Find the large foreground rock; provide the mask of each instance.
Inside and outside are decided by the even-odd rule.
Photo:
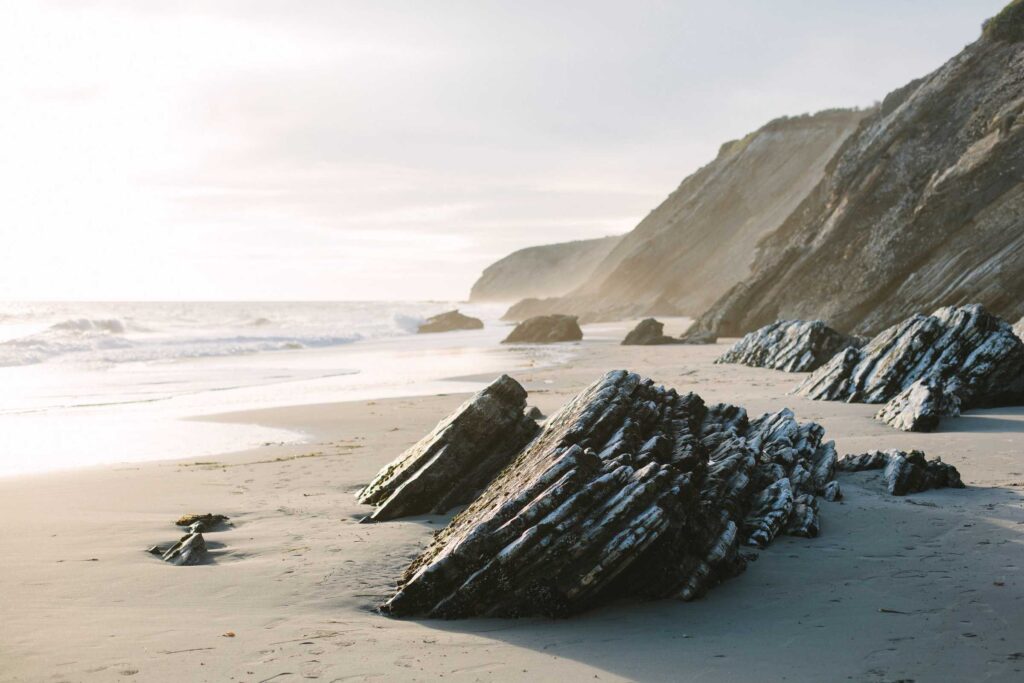
[[[418,327],[417,333],[421,334],[428,333],[436,333],[459,330],[465,330],[482,329],[484,326],[483,322],[479,319],[462,314],[457,310],[453,310],[430,317]]]
[[[719,363],[735,363],[790,372],[802,372],[813,371],[828,361],[841,349],[858,346],[858,340],[833,330],[822,321],[781,320],[766,326],[744,336],[728,351],[714,362]]]
[[[832,442],[822,443],[823,430],[818,424],[798,424],[789,410],[767,415],[751,422],[742,408],[721,404],[708,408],[697,394],[680,395],[631,373],[615,370],[582,392],[549,419],[543,431],[487,488],[482,495],[440,532],[400,578],[398,592],[380,608],[387,614],[451,618],[481,616],[567,615],[619,596],[694,598],[745,568],[740,544],[764,547],[779,533],[810,536],[818,534],[817,492],[831,488],[836,456]]]
[[[628,333],[620,345],[654,345],[677,344],[682,343],[682,340],[671,337],[664,334],[664,324],[653,318],[647,318],[638,323],[636,327]]]
[[[936,488],[964,488],[959,472],[954,466],[943,463],[937,458],[927,461],[924,453],[920,451],[907,452],[893,449],[888,451],[872,451],[861,454],[845,456],[835,464],[837,470],[849,472],[877,469],[883,469],[883,476],[887,490],[891,495],[900,496]]]
[[[456,506],[470,502],[539,430],[536,422],[525,414],[527,393],[520,384],[505,374],[476,394],[426,436],[379,472],[372,482],[356,495],[360,503],[378,506],[368,521],[381,521],[403,516],[430,513],[441,514]]]
[[[942,417],[958,415],[962,409],[1024,403],[1024,345],[1006,322],[990,314],[981,305],[941,308],[930,316],[916,315],[882,332],[862,348],[848,348],[806,379],[796,392],[811,399],[871,403],[888,403],[877,415],[880,420],[903,430],[922,431],[934,429]]]
[[[550,343],[581,340],[583,336],[576,317],[556,314],[532,317],[518,324],[502,343]]]

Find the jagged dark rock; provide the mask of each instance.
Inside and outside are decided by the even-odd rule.
[[[583,336],[576,317],[556,314],[532,317],[518,324],[502,343],[550,343],[581,340]]]
[[[418,326],[417,333],[421,334],[428,333],[437,333],[450,331],[482,329],[484,325],[480,319],[462,314],[457,310],[453,310],[436,315],[429,318],[423,323]]]
[[[453,618],[479,616],[570,615],[614,596],[696,598],[718,583],[743,571],[746,561],[739,551],[740,544],[764,546],[780,532],[811,536],[818,532],[816,474],[824,477],[836,461],[833,443],[822,443],[823,429],[814,423],[800,425],[788,409],[750,421],[742,408],[723,404],[707,407],[696,394],[682,395],[626,371],[613,371],[580,393],[549,419],[543,431],[491,483],[475,501],[435,536],[431,544],[403,573],[397,593],[380,608],[385,614]]]
[[[655,345],[676,344],[683,342],[679,339],[667,336],[663,332],[664,324],[653,318],[647,318],[638,323],[636,327],[628,333],[620,345]]]
[[[426,436],[378,473],[374,480],[357,494],[359,502],[378,506],[367,521],[381,521],[404,516],[430,513],[441,514],[456,506],[470,502],[513,457],[525,446],[538,430],[537,424],[525,414],[527,393],[519,383],[506,375],[502,376],[476,394],[440,423]]]
[[[198,514],[192,513],[181,516],[175,523],[177,526],[188,527],[189,533],[200,533],[213,530],[230,519],[226,515],[208,513],[204,514]]]
[[[719,363],[735,363],[790,372],[802,372],[813,371],[825,363],[842,349],[856,346],[859,340],[837,332],[821,321],[782,320],[766,326],[744,336],[728,351],[714,362]]]
[[[207,547],[202,533],[189,533],[184,536],[161,556],[161,560],[177,566],[188,566],[200,564],[204,561],[207,555]]]
[[[1024,401],[1024,342],[1015,336],[1009,324],[989,313],[980,305],[941,308],[930,316],[917,315],[882,332],[862,348],[847,348],[805,380],[796,392],[812,399],[870,403],[889,402],[877,415],[878,419],[900,429],[918,431],[935,429],[941,417],[957,415],[961,409],[1019,404]]]
[[[887,490],[891,495],[900,496],[936,488],[965,488],[958,471],[954,466],[943,463],[937,458],[927,461],[924,453],[916,450],[908,452],[893,449],[886,451],[872,451],[861,454],[844,456],[836,465],[836,469],[845,472],[853,472],[876,469],[884,469],[883,475]]]

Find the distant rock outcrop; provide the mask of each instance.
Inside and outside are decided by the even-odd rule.
[[[601,238],[530,247],[516,251],[487,267],[472,287],[469,301],[478,302],[486,301],[509,302],[532,297],[551,297],[566,294],[586,281],[592,274],[595,268],[619,242],[621,236]]]
[[[516,325],[512,332],[501,342],[505,344],[518,343],[550,343],[582,340],[583,334],[575,316],[561,315],[556,314],[530,318]]]
[[[664,334],[664,324],[653,318],[647,318],[638,323],[634,329],[629,332],[621,343],[621,345],[654,345],[677,344],[682,343],[682,340],[668,336]]]
[[[958,415],[961,409],[1018,404],[1024,402],[1024,342],[1017,338],[1009,324],[988,312],[979,304],[941,308],[930,316],[916,315],[882,332],[861,348],[848,348],[811,375],[797,388],[797,393],[812,399],[870,403],[889,403],[878,413],[878,418],[900,429],[919,431],[934,429],[941,417]]]
[[[417,331],[419,334],[430,333],[436,333],[459,330],[468,330],[481,329],[485,326],[480,319],[462,314],[457,309],[433,316],[427,319],[424,323],[420,324]]]
[[[512,458],[525,446],[538,430],[537,424],[525,414],[527,393],[519,383],[506,375],[502,376],[476,394],[435,427],[433,431],[380,471],[374,479],[356,495],[360,503],[378,506],[366,521],[382,521],[404,516],[430,513],[439,514],[471,501]]]
[[[573,313],[585,322],[665,315],[698,315],[749,273],[761,239],[779,227],[807,196],[824,175],[827,163],[869,112],[831,109],[817,114],[776,119],[743,138],[722,145],[716,158],[684,180],[670,195],[614,246],[600,263],[589,267],[576,287],[564,292],[541,291],[522,295],[530,300],[512,307],[504,317],[511,321],[551,313]]]
[[[1024,40],[1007,27],[1021,24],[1024,4],[1012,3],[984,35],[934,72],[887,95],[882,104],[841,147],[820,184],[761,246],[751,274],[700,317],[701,327],[724,336],[739,336],[779,318],[820,318],[837,328],[872,335],[918,311],[975,301],[1011,321],[1024,316],[1024,244],[1024,78]]]
[[[743,571],[745,564],[740,545],[764,547],[779,533],[813,537],[819,531],[816,493],[831,489],[836,456],[832,442],[822,443],[823,430],[818,424],[799,424],[788,410],[750,422],[743,408],[721,404],[709,408],[694,394],[680,395],[630,373],[615,370],[579,394],[549,419],[543,431],[487,488],[480,497],[435,536],[431,544],[405,571],[396,594],[380,608],[393,616],[468,617],[565,616],[620,596],[697,598],[718,583]]]
[[[918,451],[907,452],[898,450],[880,451],[876,450],[857,455],[846,455],[836,463],[836,470],[850,472],[884,468],[883,476],[887,490],[891,495],[900,496],[936,488],[964,488],[960,475],[955,467],[941,462],[938,458],[926,460],[924,452]]]
[[[817,369],[844,348],[857,346],[860,341],[836,331],[819,321],[781,320],[746,335],[728,351],[714,362],[719,363],[735,363],[790,372],[805,372]]]

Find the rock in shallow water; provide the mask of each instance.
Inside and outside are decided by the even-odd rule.
[[[1006,322],[990,314],[979,304],[938,309],[932,316],[916,315],[882,332],[861,349],[849,348],[837,355],[803,382],[796,392],[812,399],[872,403],[889,403],[878,414],[877,418],[899,429],[918,431],[934,429],[942,417],[956,415],[962,409],[1024,403],[1024,345]]]
[[[379,472],[372,482],[356,495],[360,503],[378,506],[368,519],[372,521],[381,521],[403,516],[430,513],[438,514],[471,501],[538,431],[537,423],[525,414],[527,393],[519,383],[505,374],[462,405],[431,432]]]
[[[550,343],[582,340],[583,334],[578,323],[577,317],[565,315],[545,315],[530,318],[518,324],[502,343]]]
[[[453,310],[430,317],[418,327],[417,333],[421,334],[428,333],[437,333],[450,331],[482,329],[484,325],[480,319],[462,314],[457,310]]]
[[[720,363],[735,363],[790,372],[803,372],[815,370],[828,361],[841,349],[858,345],[858,339],[837,332],[820,321],[782,320],[768,325],[746,335],[715,362]]]
[[[664,324],[653,318],[647,318],[638,323],[634,329],[629,332],[621,343],[621,345],[656,345],[677,344],[682,343],[682,340],[667,336],[663,332],[664,328]]]
[[[750,422],[742,408],[721,404],[708,408],[696,394],[679,395],[631,373],[615,370],[579,394],[548,420],[546,427],[465,511],[456,516],[404,573],[397,593],[380,608],[394,616],[423,615],[434,617],[569,615],[616,596],[697,598],[714,585],[742,571],[746,563],[738,551],[741,543],[763,547],[780,532],[811,536],[818,532],[817,481],[834,469],[835,453],[832,443],[822,444],[823,429],[814,423],[799,425],[788,409]]]
[[[936,488],[964,488],[960,475],[954,466],[943,463],[937,458],[927,461],[924,453],[920,451],[907,452],[893,449],[888,451],[872,451],[861,454],[844,456],[836,465],[837,470],[852,472],[876,469],[882,469],[887,491],[892,495],[901,496]]]

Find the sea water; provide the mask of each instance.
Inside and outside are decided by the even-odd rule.
[[[498,320],[503,306],[427,302],[187,303],[0,303],[0,476],[111,463],[205,456],[248,448],[267,442],[292,442],[307,438],[304,434],[260,426],[188,419],[199,416],[277,406],[478,390],[483,381],[449,379],[562,361],[573,347],[511,348],[499,345],[509,328]],[[414,334],[424,318],[456,307],[485,321],[485,329],[430,335]]]

